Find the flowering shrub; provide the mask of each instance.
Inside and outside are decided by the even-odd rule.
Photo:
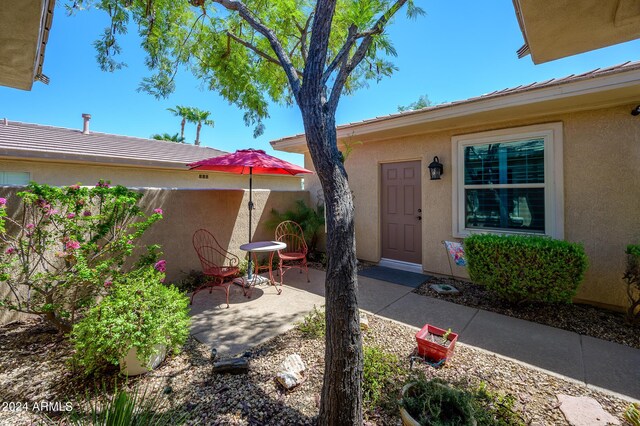
[[[76,185],[65,187],[55,187],[31,183],[26,190],[17,194],[22,205],[11,218],[7,213],[7,199],[0,200],[0,287],[7,286],[10,291],[0,293],[9,295],[0,300],[0,308],[38,315],[63,332],[68,332],[81,314],[94,305],[97,297],[106,293],[112,282],[125,272],[125,260],[133,254],[134,243],[151,225],[162,217],[161,213],[145,214],[137,204],[142,195],[121,186],[111,187],[108,182],[101,181],[94,187],[83,187]]]

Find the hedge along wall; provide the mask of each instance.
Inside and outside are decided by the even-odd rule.
[[[584,248],[580,244],[543,237],[531,236],[506,236],[484,234],[473,235],[465,239],[464,244],[468,262],[469,273],[472,280],[487,287],[503,299],[513,302],[532,301],[570,303],[583,279],[588,263]]]
[[[161,244],[164,258],[167,262],[167,282],[177,281],[184,277],[189,271],[202,269],[192,244],[192,235],[197,229],[204,228],[212,232],[222,246],[242,258],[246,253],[239,249],[240,245],[248,242],[249,236],[247,204],[249,200],[249,190],[172,189],[139,189],[144,195],[140,203],[148,214],[157,208],[163,209],[163,219],[152,226],[140,240],[141,247],[152,244]],[[309,204],[309,194],[305,191],[287,191],[253,190],[254,207],[252,225],[252,236],[254,241],[274,239],[274,231],[267,229],[264,223],[270,216],[271,209],[275,208],[281,212],[293,208],[296,200],[301,199]],[[23,189],[16,187],[0,187],[0,197],[7,198],[8,215],[16,215],[20,200],[15,194]],[[0,310],[0,325],[26,317],[26,315]],[[0,285],[0,297],[4,297],[8,289]]]

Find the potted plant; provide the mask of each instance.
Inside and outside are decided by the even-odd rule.
[[[454,348],[459,334],[451,332],[451,329],[445,330],[425,323],[423,328],[416,333],[416,339],[418,346],[418,351],[419,355],[428,358],[437,362],[442,361],[447,362],[453,355]]]
[[[446,382],[437,378],[428,381],[425,376],[420,376],[403,387],[400,403],[400,412],[404,426],[437,425],[461,425],[474,426],[478,424],[475,416],[476,409],[474,405],[473,396],[469,393],[449,386]]]
[[[161,261],[154,267],[144,267],[133,271],[113,282],[107,281],[104,285],[110,288],[109,294],[74,327],[72,335],[76,350],[76,360],[89,372],[107,363],[119,364],[122,373],[128,375],[141,374],[155,367],[161,363],[168,350],[179,351],[189,334],[188,298],[172,286],[165,286],[162,282],[164,265]]]

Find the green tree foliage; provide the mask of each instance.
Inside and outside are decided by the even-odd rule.
[[[199,108],[192,107],[187,117],[187,121],[197,125],[196,134],[195,145],[198,146],[200,145],[200,135],[201,129],[203,124],[212,127],[214,126],[214,121],[208,118],[211,114],[211,112],[198,109]]]
[[[172,135],[168,133],[164,133],[162,134],[155,134],[151,135],[151,138],[157,140],[171,141],[172,142],[184,143],[184,138],[180,137],[177,133]]]
[[[399,105],[397,108],[398,112],[417,110],[428,107],[433,106],[432,102],[426,94],[420,96],[418,100],[405,106]]]
[[[174,108],[168,108],[167,110],[171,112],[174,116],[182,118],[180,124],[181,128],[180,135],[180,142],[184,142],[184,129],[187,121],[191,114],[191,108],[178,105]],[[104,71],[104,69],[106,68],[102,67]],[[100,49],[99,54],[100,56]]]
[[[148,228],[162,217],[162,211],[158,208],[152,215],[146,215],[138,205],[141,195],[121,186],[111,187],[107,182],[101,181],[94,187],[83,187],[76,185],[57,187],[32,183],[14,199],[9,200],[10,204],[21,202],[21,206],[12,206],[16,213],[8,216],[5,206],[8,200],[0,199],[0,286],[10,291],[2,291],[6,296],[0,300],[0,308],[31,314],[38,315],[62,332],[68,332],[81,314],[94,305],[97,297],[105,294],[105,286],[126,271],[125,262],[132,254],[136,242]]]
[[[409,17],[415,17],[424,12],[410,0],[283,0],[265,3],[261,0],[75,0],[72,5],[82,7],[92,4],[108,13],[112,21],[102,38],[96,42],[99,63],[104,70],[113,70],[120,64],[115,59],[121,51],[116,38],[126,32],[128,24],[137,28],[147,55],[146,62],[153,74],[142,81],[140,89],[159,97],[165,97],[175,90],[175,77],[179,68],[187,69],[200,79],[204,85],[244,111],[244,123],[254,127],[254,135],[261,135],[270,102],[298,106],[301,112],[308,148],[323,191],[327,213],[327,246],[328,260],[326,289],[327,335],[325,372],[320,409],[320,423],[362,425],[362,349],[357,302],[357,281],[353,203],[342,158],[338,149],[335,118],[340,97],[392,74],[396,69],[390,59],[397,54],[384,28],[404,5]]]

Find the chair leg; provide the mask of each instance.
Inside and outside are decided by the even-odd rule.
[[[230,285],[228,285],[224,287],[226,294],[227,309],[228,307],[229,309],[229,289]]]
[[[305,257],[304,262],[304,267],[306,272],[307,280],[308,284],[310,282],[308,270],[308,265]]]

